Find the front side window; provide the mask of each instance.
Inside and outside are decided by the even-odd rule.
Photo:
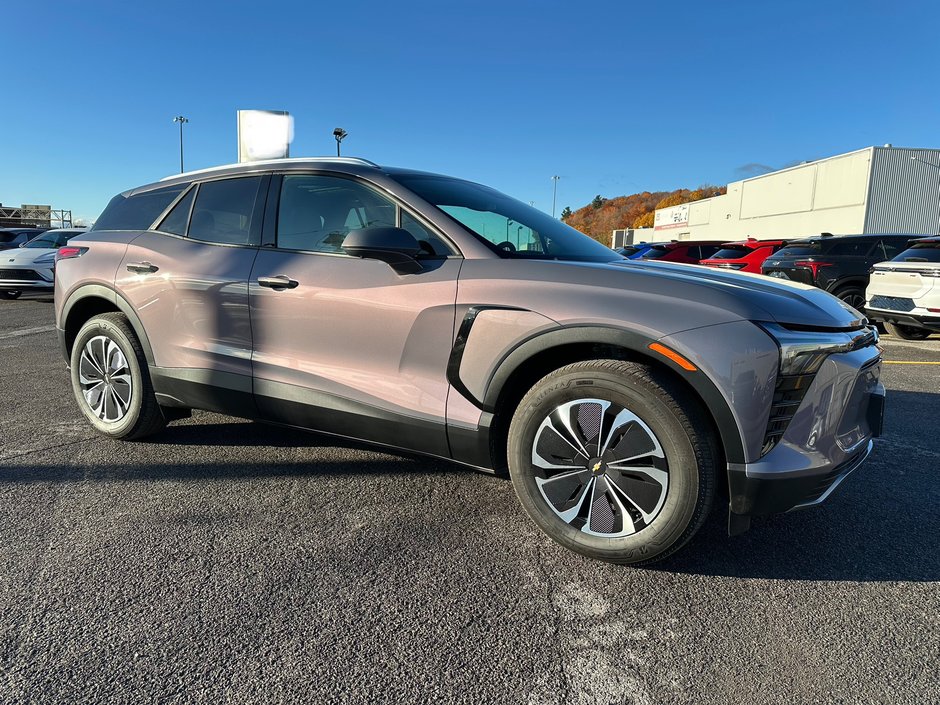
[[[422,198],[438,208],[469,231],[503,257],[581,261],[610,262],[618,259],[616,253],[598,242],[544,213],[485,186],[446,177],[404,173],[395,176],[396,180]]]
[[[829,249],[826,254],[834,256],[864,256],[868,254],[874,244],[872,241],[856,240],[850,240],[848,241],[834,242]]]
[[[343,254],[342,244],[350,230],[374,227],[396,227],[396,206],[389,200],[368,188],[351,180],[328,176],[308,175],[284,175],[278,209],[277,246],[286,249],[335,254]]]
[[[245,245],[249,243],[251,220],[257,194],[262,177],[249,177],[208,182],[200,184],[191,216],[188,235],[191,239],[220,244]]]

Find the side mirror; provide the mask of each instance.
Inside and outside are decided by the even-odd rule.
[[[348,255],[369,259],[375,259],[385,262],[400,274],[410,274],[420,272],[423,268],[416,258],[422,251],[418,242],[411,233],[401,228],[393,227],[375,227],[362,229],[350,230],[343,242],[342,248]]]

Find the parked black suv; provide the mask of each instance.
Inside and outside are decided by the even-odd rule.
[[[762,269],[763,274],[819,287],[836,296],[859,311],[863,311],[865,304],[865,291],[869,281],[869,273],[874,264],[891,259],[905,248],[909,240],[919,236],[906,234],[878,235],[834,235],[825,233],[818,236],[793,241],[763,262]]]

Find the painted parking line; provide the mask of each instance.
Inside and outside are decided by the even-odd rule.
[[[885,360],[882,364],[890,364],[913,365],[940,365],[940,361],[889,361]]]
[[[47,326],[35,327],[31,328],[16,330],[4,333],[0,333],[0,339],[5,339],[19,337],[41,333],[55,331],[55,325],[49,325]]]

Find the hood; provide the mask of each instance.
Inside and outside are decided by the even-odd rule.
[[[636,260],[624,260],[605,264],[580,265],[589,270],[590,283],[611,285],[707,305],[724,310],[746,320],[760,320],[800,326],[847,329],[856,328],[867,322],[864,315],[835,297],[818,288],[762,275],[689,264]],[[616,281],[605,276],[608,272],[619,275]]]
[[[14,248],[0,253],[0,264],[9,265],[13,264],[24,265],[32,264],[41,257],[52,254],[53,255],[57,252],[57,248]]]

